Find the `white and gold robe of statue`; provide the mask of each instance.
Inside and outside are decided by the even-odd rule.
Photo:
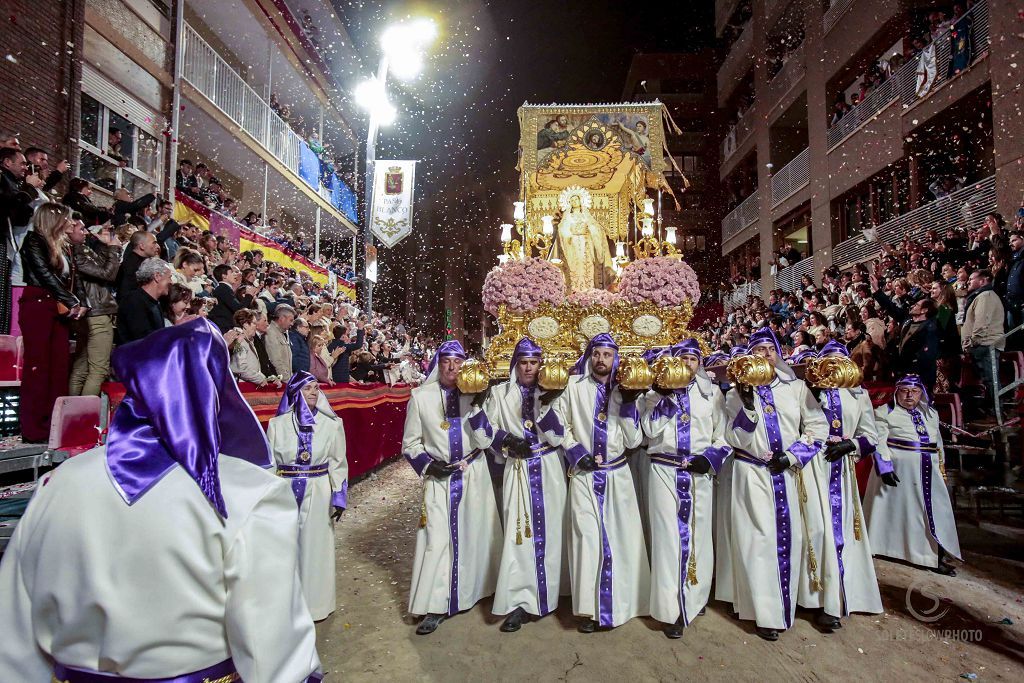
[[[729,425],[725,438],[734,449],[728,526],[733,608],[741,620],[755,620],[758,627],[781,630],[790,628],[795,614],[801,572],[808,572],[799,481],[800,471],[821,449],[828,433],[823,414],[814,397],[802,381],[784,378],[778,373],[771,386],[754,388],[754,411],[745,410],[736,387],[728,393],[726,404]],[[791,467],[778,475],[772,475],[767,466],[774,452],[779,453]]]
[[[638,447],[641,439],[637,404],[622,405],[618,390],[608,387],[608,403],[603,424],[606,437],[605,453],[600,470],[589,472],[576,469],[575,464],[586,455],[595,455],[595,438],[601,428],[597,418],[601,411],[597,404],[598,385],[588,373],[571,377],[563,394],[555,400],[541,419],[540,425],[547,443],[563,448],[570,469],[569,504],[571,531],[569,562],[574,612],[578,616],[593,619],[602,627],[615,627],[635,617],[649,614],[650,571],[634,484],[624,453],[626,449]]]
[[[495,432],[496,461],[504,466],[502,496],[503,506],[504,538],[493,607],[493,614],[506,615],[520,607],[534,616],[542,616],[556,609],[560,594],[568,593],[566,532],[567,524],[567,488],[565,470],[560,450],[539,439],[538,418],[545,409],[538,400],[544,389],[535,386],[532,402],[533,417],[528,428],[523,415],[523,387],[514,379],[492,388],[484,410]],[[529,460],[503,456],[500,445],[505,433],[525,439],[527,428],[532,434],[529,438],[533,453]]]
[[[873,554],[903,560],[917,565],[932,568],[938,567],[940,547],[953,558],[961,559],[961,554],[952,505],[942,472],[944,453],[937,412],[933,409],[918,410],[917,421],[911,412],[899,406],[885,405],[874,411],[878,432],[878,451],[883,461],[889,461],[900,480],[896,487],[887,486],[881,480],[877,466],[871,473],[864,499],[864,508]]]
[[[408,405],[403,441],[403,454],[423,480],[422,520],[417,535],[409,605],[411,615],[452,614],[469,609],[481,599],[493,594],[497,578],[502,536],[499,517],[484,449],[493,441],[493,431],[482,410],[472,405],[473,395],[456,394],[454,406],[448,406],[440,383],[433,381],[412,390]],[[423,475],[430,458],[443,463],[469,462],[463,471],[442,479]]]
[[[698,378],[686,388],[667,396],[652,392],[647,394],[641,419],[643,430],[648,439],[648,508],[651,554],[651,582],[650,615],[662,623],[674,623],[682,616],[684,624],[689,624],[707,604],[710,595],[714,564],[712,532],[713,480],[732,450],[725,442],[726,419],[724,398],[717,387]],[[687,472],[684,464],[696,456],[704,456],[711,462],[712,470],[705,474]]]
[[[167,678],[201,670],[230,658],[245,683],[304,681],[319,668],[314,625],[304,600],[297,571],[299,530],[294,497],[287,483],[266,470],[237,458],[221,455],[218,462],[220,485],[228,517],[222,519],[184,468],[175,466],[129,507],[110,481],[104,445],[68,460],[42,478],[0,564],[0,680],[21,683],[51,682],[55,661],[66,666],[136,679]]]
[[[293,412],[289,412],[270,419],[267,435],[279,474],[287,478],[296,496],[300,525],[299,548],[299,571],[305,598],[314,620],[319,621],[330,615],[336,608],[336,582],[334,525],[331,519],[332,507],[347,507],[348,470],[344,427],[340,419],[320,412],[315,412],[316,420],[313,428],[312,451],[307,462],[299,462],[298,439],[294,425]],[[292,477],[290,471],[298,467],[326,473],[320,476],[303,477],[304,481]]]
[[[819,398],[829,429],[829,440],[851,439],[858,448],[853,454],[833,463],[826,460],[823,453],[812,460],[803,472],[812,478],[806,480],[808,497],[808,528],[811,544],[815,552],[820,589],[816,589],[807,572],[801,572],[798,605],[807,608],[823,608],[825,613],[838,618],[852,612],[881,613],[882,606],[866,523],[863,517],[854,463],[862,457],[874,457],[878,440],[872,405],[867,391],[859,389],[821,390]]]

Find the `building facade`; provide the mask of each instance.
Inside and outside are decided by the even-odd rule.
[[[719,152],[719,175],[726,189],[729,212],[721,221],[722,249],[735,279],[749,282],[734,295],[736,302],[775,287],[794,290],[805,274],[820,282],[821,272],[830,267],[846,268],[877,255],[881,242],[896,243],[906,235],[923,236],[926,231],[976,227],[988,212],[1014,213],[1020,205],[1024,176],[1024,136],[1020,135],[1021,70],[1013,67],[1019,51],[1017,8],[999,0],[944,2],[909,0],[716,0],[716,30],[724,49],[717,75],[718,105],[728,119]]]

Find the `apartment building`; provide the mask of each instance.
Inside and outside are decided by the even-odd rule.
[[[75,174],[93,182],[96,203],[109,202],[116,187],[125,187],[137,197],[149,192],[172,194],[178,159],[206,163],[230,195],[238,200],[241,217],[251,210],[314,242],[348,253],[354,248],[359,121],[346,94],[363,70],[342,22],[328,0],[66,0],[60,3],[13,2],[12,14],[20,23],[17,40],[26,48],[5,62],[1,76],[8,87],[21,82],[39,94],[5,110],[0,127],[22,134],[24,144],[51,145],[53,156],[67,156]],[[341,179],[324,174],[321,159],[344,171]]]
[[[666,140],[673,163],[665,174],[676,198],[662,196],[662,224],[677,227],[677,246],[705,283],[718,280],[721,274],[717,255],[721,245],[720,221],[725,212],[725,203],[716,162],[718,145],[724,132],[723,119],[718,109],[716,77],[719,59],[713,50],[696,53],[655,53],[634,55],[622,94],[623,101],[662,101],[672,120],[665,126]]]
[[[1021,74],[1019,48],[1017,8],[999,0],[952,2],[933,0],[716,0],[716,32],[724,48],[717,74],[717,102],[727,121],[719,152],[719,176],[725,188],[729,212],[721,221],[722,251],[734,274],[749,273],[752,262],[760,262],[760,279],[733,295],[736,301],[776,286],[794,290],[805,274],[819,281],[824,268],[847,268],[878,253],[881,241],[894,243],[906,236],[980,224],[988,211],[1016,212],[1024,191],[1024,136],[1020,135]]]

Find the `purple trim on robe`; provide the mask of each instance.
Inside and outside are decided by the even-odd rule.
[[[542,457],[528,459],[526,463],[530,492],[533,528],[532,538],[534,546],[540,617],[547,614],[552,610],[548,603],[546,569],[545,565],[546,553],[546,539],[545,510],[543,488],[543,468]]]
[[[861,457],[866,457],[874,454],[876,447],[866,435],[856,436],[854,440],[858,448],[858,452]]]
[[[468,419],[469,426],[475,431],[482,431],[488,437],[492,437],[494,433],[492,426],[485,412],[482,409],[474,415]]]
[[[680,411],[678,407],[670,396],[664,396],[656,405],[651,416],[652,420],[656,420],[675,417]]]
[[[770,474],[773,492],[775,511],[778,573],[786,628],[792,627],[791,600],[791,558],[792,540],[791,517],[789,510],[786,482],[786,471],[778,474]],[[782,454],[783,450],[781,431],[774,407],[774,397],[770,387],[765,386],[755,389],[764,406],[773,406],[773,412],[765,411],[763,416],[769,447],[773,453]]]
[[[928,528],[930,534],[940,548],[942,547],[937,534],[934,518],[932,494],[932,483],[933,471],[931,453],[925,452],[920,452],[921,460],[921,483],[927,516]],[[909,412],[919,436],[919,444],[924,447],[934,447],[927,434],[927,428],[920,411],[915,408]]]
[[[607,421],[610,398],[609,396],[610,388],[608,384],[596,383],[596,399],[593,414],[592,453],[598,463],[603,463],[607,455]],[[598,419],[601,414],[605,415],[605,420]]]
[[[677,441],[676,455],[689,458],[691,446],[691,419],[684,420],[676,418],[676,443]],[[691,410],[689,392],[685,389],[675,392],[680,417],[685,416],[689,419]]]
[[[640,424],[640,417],[636,402],[624,403],[620,404],[619,417],[623,419],[631,419],[636,427]]]
[[[750,433],[754,432],[758,423],[750,419],[746,412],[746,408],[741,408],[734,419],[732,427],[734,429],[738,429]]]
[[[884,459],[880,451],[876,450],[873,456],[875,469],[878,475],[889,473],[894,471],[893,461]]]
[[[733,449],[728,446],[717,447],[711,446],[704,450],[703,456],[710,461],[713,471],[717,474],[720,470],[726,458],[733,453]]]
[[[691,490],[692,478],[688,471],[681,469],[676,469],[676,491],[679,504],[677,514],[678,529],[680,544],[679,596],[680,604],[680,612],[684,626],[689,626],[689,621],[686,615],[685,589],[687,582],[688,566],[690,553],[691,531],[689,520],[693,502],[693,498]]]
[[[322,683],[323,679],[322,675],[315,673],[309,676],[304,683]]]
[[[422,477],[426,466],[431,462],[431,457],[426,452],[422,452],[414,456],[408,453],[403,453],[403,455],[413,468],[417,475]]]
[[[118,676],[64,665],[58,662],[53,664],[53,680],[68,683],[145,683],[204,683],[208,681],[225,679],[238,673],[232,660],[228,659],[222,662],[195,672],[164,678],[151,678],[143,679]],[[313,679],[319,674],[312,674],[307,680],[317,681],[323,678]]]
[[[300,455],[306,452],[311,459],[312,453],[313,429],[300,427],[297,433],[297,448],[295,460],[295,464],[302,466],[308,466],[309,462],[301,462]],[[307,477],[297,477],[292,479],[291,485],[293,493],[296,499],[297,506],[301,508],[308,480]]]
[[[549,432],[560,438],[564,436],[564,427],[558,418],[553,408],[551,407],[538,423],[538,427],[545,432]]]
[[[821,451],[823,444],[821,441],[815,441],[810,444],[805,443],[800,439],[791,445],[785,452],[790,455],[800,464],[801,468],[805,466]]]
[[[459,603],[459,524],[458,515],[463,493],[463,479],[461,470],[456,470],[449,479],[449,490],[450,506],[449,519],[452,566],[451,564],[449,603],[448,616],[452,616],[460,612]]]
[[[566,450],[565,454],[570,468],[576,466],[580,459],[589,454],[586,449],[582,444],[577,443],[577,444]]]
[[[845,545],[843,522],[843,477],[846,458],[844,457],[828,464],[829,470],[828,492],[833,541],[836,553],[840,579],[840,590],[842,598],[841,614],[832,616],[848,616],[845,589],[845,570],[843,560],[843,552]],[[822,406],[829,428],[829,437],[836,439],[843,439],[843,417],[841,396],[837,389],[829,389],[824,392],[825,400]],[[859,495],[859,491],[852,494]]]
[[[332,493],[331,503],[332,507],[348,508],[347,507],[348,480],[347,479],[342,482],[341,489]]]
[[[494,433],[494,437],[492,441],[492,444],[495,448],[500,449],[505,439],[505,437],[511,433],[502,429],[497,429]]]
[[[595,471],[592,478],[593,488],[598,506],[598,519],[600,526],[602,553],[602,559],[599,578],[599,600],[597,620],[600,626],[610,628],[614,626],[613,605],[613,561],[612,554],[604,520],[604,514],[607,486],[607,473],[603,471]]]
[[[535,413],[536,402],[535,399],[536,388],[533,386],[520,386],[522,427],[525,440],[533,447],[539,443]],[[526,426],[528,421],[531,425],[530,427]]]

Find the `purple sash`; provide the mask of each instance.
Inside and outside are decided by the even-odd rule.
[[[533,526],[532,537],[534,548],[540,615],[544,616],[550,612],[548,601],[545,563],[546,551],[545,512],[543,486],[543,465],[541,456],[535,456],[528,459],[525,464],[527,469]],[[520,387],[522,395],[522,412],[524,437],[535,454],[540,446],[536,433],[535,410],[535,387]]]
[[[929,533],[941,549],[941,543],[937,535],[933,512],[932,487],[933,470],[930,449],[937,449],[936,445],[930,443],[925,423],[920,412],[916,408],[909,411],[919,436],[918,450],[921,454],[921,482],[928,521]]]
[[[301,467],[308,467],[312,456],[313,427],[307,428],[299,427],[297,431],[297,448],[295,464]],[[308,479],[308,476],[293,476],[291,485],[297,504],[300,508],[303,501]],[[280,474],[282,468],[278,468]]]
[[[792,627],[791,602],[791,563],[792,533],[785,473],[770,474],[774,497],[777,549],[777,557],[780,587],[783,604],[786,629]],[[773,393],[769,386],[761,386],[756,389],[762,403],[763,419],[770,450],[781,457],[784,453],[780,426],[778,422]]]
[[[832,528],[840,577],[840,589],[842,596],[842,616],[848,616],[845,593],[845,573],[843,561],[843,552],[845,545],[843,525],[843,507],[842,484],[846,457],[829,463],[829,502],[831,513]],[[841,397],[837,389],[828,389],[823,392],[826,399],[823,405],[825,416],[829,424],[829,436],[839,439],[843,439],[843,418]]]
[[[231,659],[195,672],[167,678],[151,679],[132,678],[71,667],[58,663],[54,664],[53,681],[60,683],[111,683],[115,681],[119,683],[210,683],[214,681],[226,683],[241,683],[241,679]],[[321,680],[312,678],[308,680]]]
[[[598,382],[596,386],[596,397],[593,422],[592,455],[599,463],[604,461],[607,451],[607,424],[609,401],[609,385]]]
[[[681,468],[676,470],[676,488],[679,504],[677,516],[680,542],[680,581],[679,585],[680,607],[684,625],[689,624],[686,614],[685,601],[685,589],[690,551],[691,530],[689,520],[693,504],[692,491],[692,478],[689,472]],[[676,420],[677,453],[687,464],[691,459],[691,431],[690,398],[687,388],[675,392],[681,412]]]
[[[459,531],[458,514],[463,494],[462,470],[457,470],[449,479],[449,517],[450,539],[452,550],[452,563],[450,577],[449,616],[459,612]],[[459,400],[460,394],[458,389],[441,387],[445,400],[445,418],[448,422],[449,456],[449,464],[461,461],[463,456],[462,429]]]
[[[602,560],[599,579],[599,599],[598,622],[600,626],[609,628],[613,626],[613,561],[609,539],[607,535],[604,518],[604,512],[607,488],[607,472],[598,470],[592,473],[593,488],[598,504],[598,518],[600,526],[602,549]]]

